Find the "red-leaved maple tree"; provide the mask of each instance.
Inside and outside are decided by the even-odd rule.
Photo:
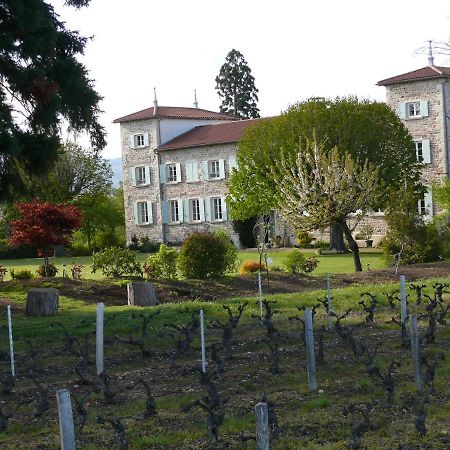
[[[81,218],[81,213],[75,206],[67,204],[55,204],[44,202],[33,201],[31,202],[21,202],[14,204],[21,214],[20,218],[11,222],[11,231],[10,244],[16,246],[30,246],[42,251],[44,258],[45,273],[47,274],[49,262],[48,258],[50,248],[55,245],[62,244],[66,244],[75,229],[80,228]]]

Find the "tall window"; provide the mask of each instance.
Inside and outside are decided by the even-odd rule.
[[[219,196],[219,198],[212,198],[212,204],[211,202],[212,210],[212,219],[215,221],[223,220],[222,204],[222,200]]]
[[[410,117],[420,117],[421,115],[420,106],[420,102],[414,102],[410,103],[407,103],[406,108],[407,106],[407,116]]]
[[[220,172],[219,161],[217,160],[211,160],[213,161],[209,161],[209,178],[220,178]]]
[[[177,165],[175,164],[168,164],[167,167],[167,181],[170,182],[174,182],[178,181],[177,170]]]
[[[138,134],[134,135],[134,147],[136,148],[140,147],[144,147],[145,145],[144,134]]]
[[[179,207],[178,200],[170,200],[169,203],[170,218],[170,222],[179,222]]]
[[[142,167],[136,167],[135,172],[136,181],[136,185],[141,185],[146,184],[146,173],[145,166],[140,166]]]
[[[419,214],[422,215],[427,215],[429,212],[426,203],[425,199],[423,198],[424,199],[420,199],[418,203],[419,203]]]
[[[191,220],[192,221],[199,221],[201,220],[200,213],[200,203],[199,199],[191,199],[189,200],[190,204]]]
[[[417,141],[419,142],[415,142],[417,159],[418,162],[422,163],[424,159],[423,152],[423,145],[422,141]]]
[[[137,216],[138,224],[145,224],[149,223],[148,206],[147,202],[137,202]]]

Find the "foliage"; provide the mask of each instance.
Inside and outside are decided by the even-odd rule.
[[[301,248],[309,248],[312,240],[308,232],[302,230],[298,230],[296,233],[296,237],[298,245]]]
[[[72,274],[72,277],[75,279],[81,279],[82,269],[83,271],[84,266],[80,264],[75,264],[73,263],[70,269]]]
[[[130,243],[128,246],[129,250],[138,251],[142,253],[150,253],[157,252],[159,249],[160,243],[153,241],[152,242],[148,236],[142,236],[138,238],[135,234],[131,236]]]
[[[11,222],[11,233],[10,244],[18,246],[30,246],[42,250],[44,258],[44,265],[48,268],[49,264],[48,259],[48,253],[51,246],[60,244],[66,245],[74,229],[80,227],[81,216],[80,212],[74,205],[60,204],[53,204],[46,202],[32,201],[34,202],[21,202],[14,204],[20,213],[19,218]]]
[[[3,278],[8,271],[5,266],[0,265],[0,278]]]
[[[370,224],[366,224],[366,225],[361,226],[359,230],[355,236],[355,239],[368,240],[372,238],[374,232],[374,228]]]
[[[176,279],[177,273],[177,262],[178,254],[176,249],[170,248],[166,244],[161,244],[157,253],[149,256],[143,266],[143,270],[147,277],[156,279],[160,278],[170,280]]]
[[[385,219],[388,226],[388,231],[384,237],[382,247],[388,262],[394,262],[399,254],[403,264],[411,264],[415,263],[437,261],[443,254],[442,242],[434,224],[425,224],[421,216],[419,215],[417,206],[418,194],[408,190],[402,190],[391,194],[391,203],[385,211]]]
[[[324,249],[329,249],[330,245],[331,244],[327,241],[322,241],[318,240],[320,241],[315,241],[312,245],[312,247],[317,249],[321,249],[326,250]]]
[[[0,259],[30,258],[36,257],[36,250],[30,247],[24,246],[17,247],[9,245],[8,240],[0,240]]]
[[[128,275],[129,276],[141,276],[142,272],[140,264],[136,260],[136,253],[130,250],[117,247],[108,247],[94,254],[92,258],[93,263],[92,266],[92,272],[94,273],[100,269],[105,276],[117,278]]]
[[[255,226],[258,219],[257,215],[243,220],[233,220],[233,229],[239,236],[239,241],[243,248],[256,248],[256,242],[255,237],[253,231]]]
[[[13,268],[10,272],[11,278],[14,280],[26,280],[33,279],[34,277],[33,273],[29,270],[25,269],[21,270],[13,270]]]
[[[225,273],[232,273],[236,272],[239,264],[238,250],[234,244],[229,234],[222,228],[218,228],[212,231],[212,233],[216,238],[222,241],[226,249],[224,257],[225,259]]]
[[[98,120],[100,96],[94,89],[86,69],[78,60],[84,50],[87,40],[76,31],[66,29],[64,23],[58,17],[51,5],[43,0],[6,0],[2,3],[1,14],[2,27],[0,33],[2,48],[0,59],[0,105],[2,120],[0,131],[0,194],[2,198],[13,197],[21,187],[21,179],[17,175],[18,165],[27,171],[39,174],[48,170],[57,158],[60,144],[60,125],[65,124],[76,132],[88,131],[92,145],[96,150],[105,147],[105,130]],[[78,7],[88,5],[88,0],[73,0],[67,3]]]
[[[450,255],[450,183],[447,179],[443,184],[433,186],[433,197],[436,201],[444,210],[438,215],[433,218],[433,222],[440,237],[443,249],[443,254],[446,256]]]
[[[261,266],[259,262],[255,261],[246,260],[241,264],[239,272],[242,275],[259,272],[261,269],[261,271],[265,271],[266,270],[266,266],[264,262],[261,263]]]
[[[233,49],[227,54],[226,61],[221,68],[219,74],[216,78],[216,89],[222,101],[220,108],[220,112],[231,114],[239,118],[244,119],[255,118],[259,117],[259,110],[257,106],[258,96],[258,90],[255,86],[255,81],[247,62],[239,51]]]
[[[48,266],[42,265],[40,265],[36,271],[39,276],[42,277],[54,277],[58,273],[58,269],[57,268],[54,264],[50,263],[49,262]]]
[[[186,278],[201,278],[218,277],[224,275],[227,269],[227,262],[226,258],[227,252],[227,246],[223,239],[211,233],[203,232],[194,232],[183,243],[178,259],[178,268],[182,276]]]
[[[305,273],[309,273],[313,271],[317,267],[318,263],[317,258],[313,257],[306,258],[299,250],[294,249],[287,253],[284,259],[283,264],[287,271],[293,274]]]
[[[363,166],[368,162],[379,168],[380,183],[379,190],[384,193],[388,188],[396,189],[404,185],[406,180],[408,185],[418,185],[420,177],[420,167],[416,160],[414,143],[405,126],[390,107],[385,104],[349,97],[333,99],[312,99],[295,104],[280,116],[259,121],[254,125],[247,128],[239,145],[237,155],[239,170],[233,172],[229,184],[229,195],[227,199],[233,219],[243,220],[248,217],[270,212],[278,207],[278,197],[280,186],[277,180],[271,176],[271,169],[279,166],[282,158],[288,155],[295,159],[300,145],[315,134],[317,142],[321,143],[325,151],[329,152],[337,146],[340,152],[350,155],[357,164]],[[388,200],[388,196],[378,196],[378,204],[373,208],[384,207]]]

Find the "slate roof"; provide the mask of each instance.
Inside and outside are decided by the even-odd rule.
[[[450,77],[450,67],[427,66],[420,69],[389,78],[380,81],[376,84],[380,86],[385,86],[398,83],[431,79],[446,77]]]
[[[241,139],[246,128],[247,128],[261,119],[250,119],[231,122],[209,125],[198,126],[187,132],[160,146],[157,150],[170,150],[209,145],[231,143],[237,142]]]
[[[154,112],[154,107],[148,108],[122,117],[114,120],[113,123],[119,123],[152,118],[188,119],[221,120],[233,121],[237,120],[235,117],[222,113],[196,108],[180,107],[162,106],[158,106],[155,115]]]

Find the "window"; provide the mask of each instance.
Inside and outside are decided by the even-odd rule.
[[[422,141],[418,141],[420,142],[415,142],[416,149],[417,161],[421,163],[424,161],[423,149],[423,145]]]
[[[177,165],[175,164],[168,164],[167,167],[167,182],[176,182],[178,181],[177,172]]]
[[[169,202],[169,206],[170,222],[179,222],[180,217],[179,212],[179,204],[178,200],[170,200]]]
[[[213,161],[209,161],[209,178],[211,179],[216,178],[220,178],[220,170],[219,161],[217,160],[211,160]]]
[[[190,218],[192,222],[199,221],[201,220],[200,209],[200,203],[199,199],[191,199],[189,200],[190,204],[190,212],[191,216]]]
[[[136,204],[137,218],[137,224],[148,224],[149,222],[149,216],[148,203],[145,201],[141,202],[137,202]]]
[[[135,168],[135,172],[136,186],[148,184],[147,183],[145,166],[140,166],[142,167],[137,167]]]
[[[219,221],[223,220],[222,204],[222,200],[219,196],[219,198],[213,198],[211,199],[212,213],[212,220],[215,221]]]
[[[421,113],[420,102],[412,102],[406,104],[407,112],[407,116],[410,117],[421,117]]]
[[[428,214],[428,210],[425,199],[424,197],[423,199],[419,200],[418,204],[419,214],[423,216],[429,215]]]

